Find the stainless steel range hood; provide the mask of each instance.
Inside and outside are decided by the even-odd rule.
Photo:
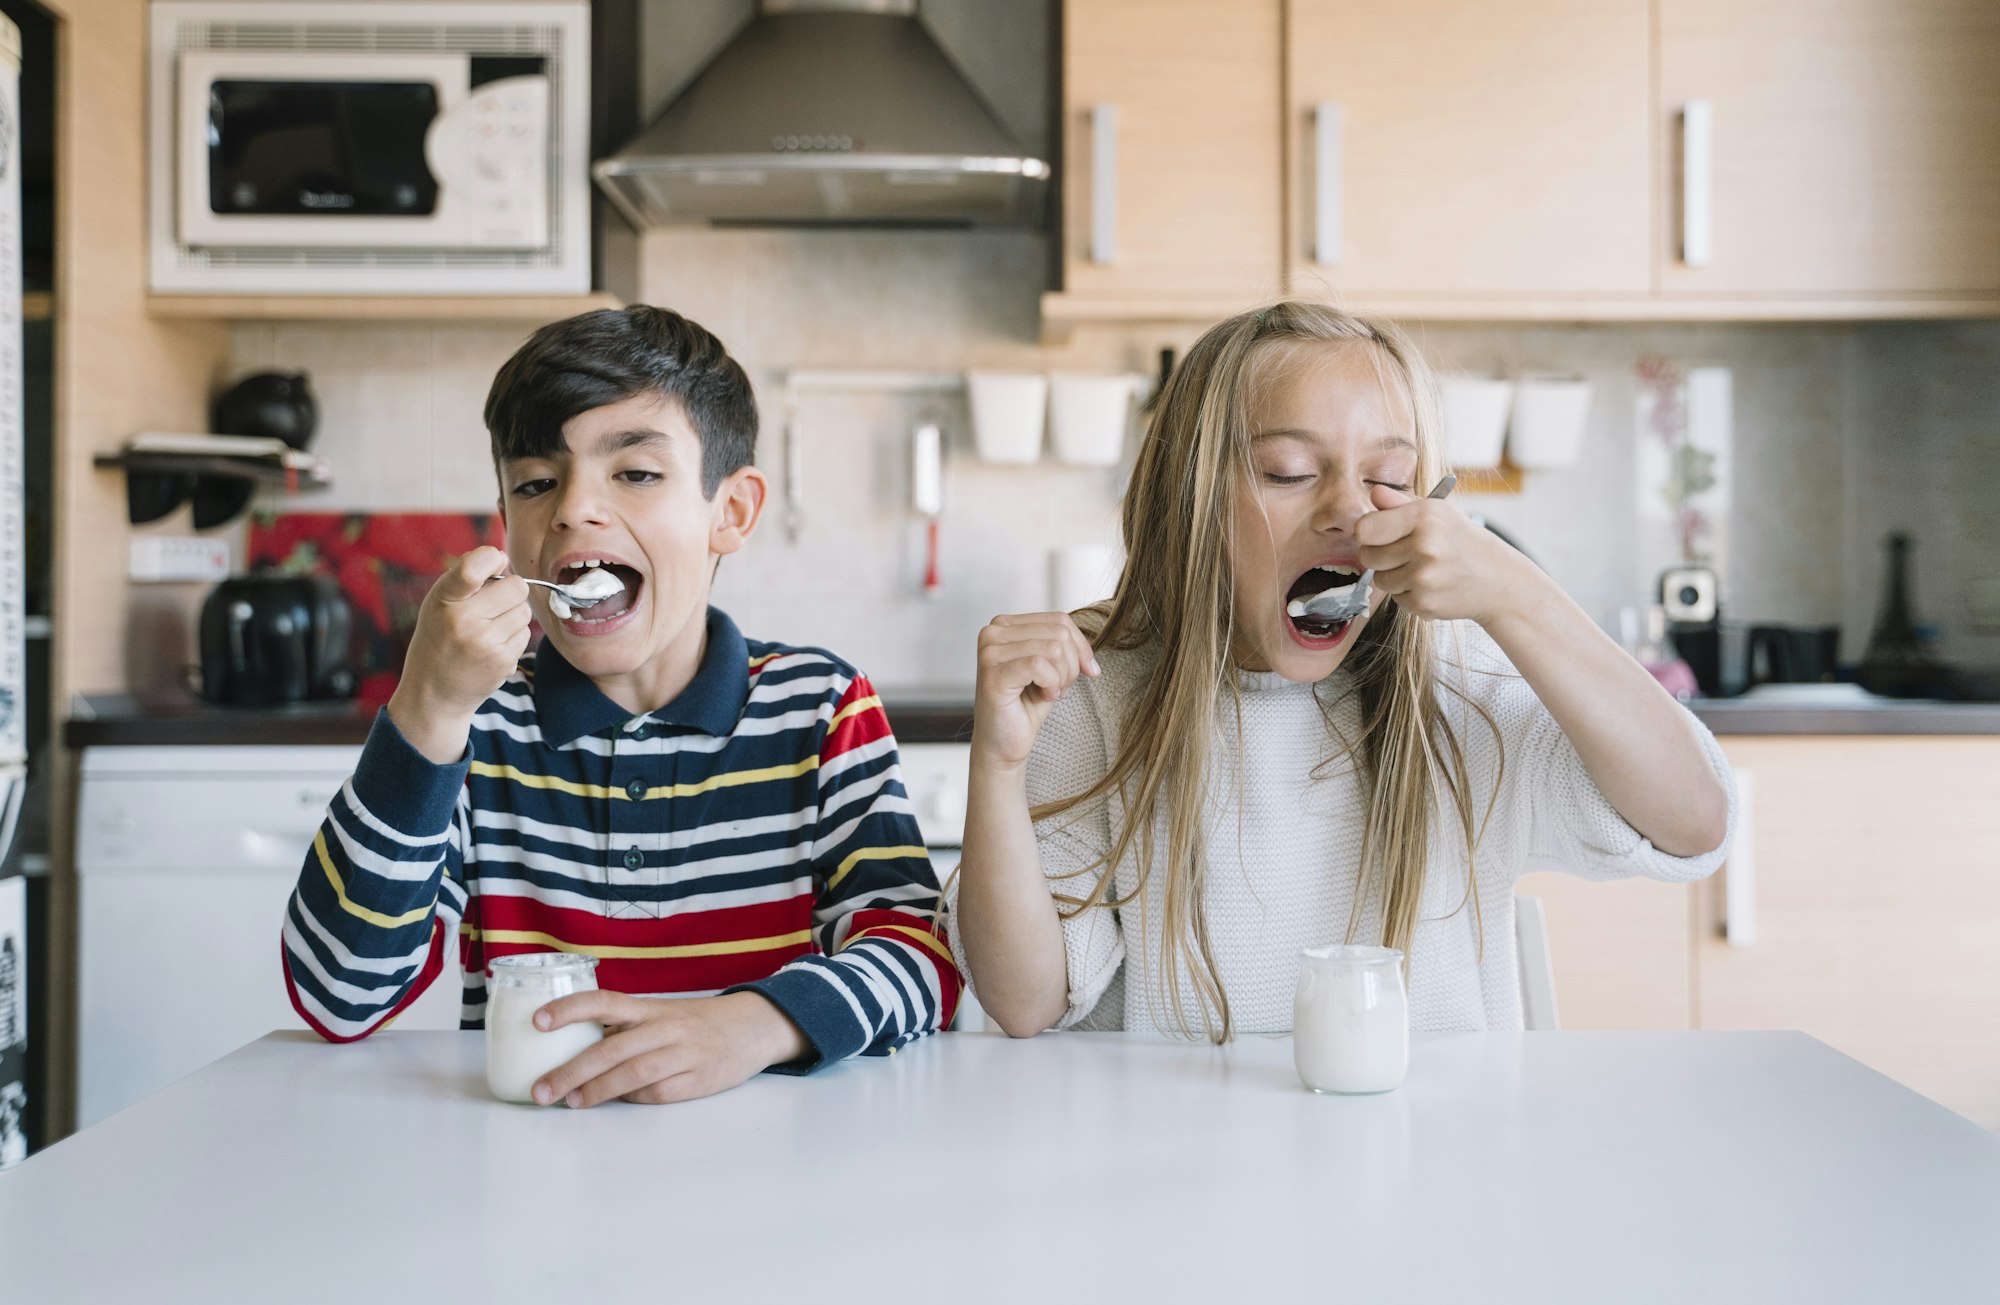
[[[1046,161],[1025,154],[915,16],[915,0],[761,0],[760,13],[664,112],[626,147],[594,166],[596,181],[636,226],[701,223],[792,225],[1038,225],[1042,219],[1050,170]]]

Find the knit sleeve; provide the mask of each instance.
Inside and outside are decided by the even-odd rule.
[[[1080,681],[1050,714],[1038,736],[1025,771],[1027,797],[1031,807],[1084,792],[1109,770],[1108,749],[1097,700],[1103,682]],[[1112,838],[1108,803],[1096,802],[1036,821],[1034,829],[1041,865],[1052,896],[1088,898],[1103,873]],[[1066,958],[1067,1009],[1054,1027],[1067,1028],[1086,1018],[1101,999],[1126,958],[1116,911],[1097,907],[1077,914],[1064,904],[1062,925]],[[965,949],[955,932],[959,875],[953,874],[947,889],[947,915],[952,927],[952,949],[970,986]]]
[[[1456,660],[1465,667],[1467,695],[1485,709],[1500,732],[1499,802],[1524,831],[1512,864],[1514,875],[1553,870],[1597,880],[1643,877],[1670,882],[1692,882],[1713,873],[1723,862],[1737,825],[1737,798],[1728,762],[1709,730],[1689,716],[1710,765],[1729,793],[1728,834],[1716,849],[1698,856],[1676,857],[1660,850],[1628,823],[1597,788],[1576,749],[1554,717],[1489,636],[1469,623],[1456,623],[1470,627],[1455,633],[1463,652]]]

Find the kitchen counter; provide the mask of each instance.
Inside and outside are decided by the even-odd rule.
[[[373,717],[349,703],[315,704],[273,709],[221,708],[175,692],[141,698],[126,694],[79,695],[62,735],[68,748],[170,744],[209,745],[360,744],[365,738]],[[1774,692],[1766,690],[1735,698],[1697,698],[1688,706],[1717,735],[2000,735],[2000,704],[1898,700],[1851,693],[1846,695]],[[972,717],[971,690],[965,686],[912,686],[878,688],[898,739],[907,743],[960,742],[970,738]],[[1783,686],[1787,689],[1847,688],[1851,686]]]
[[[63,730],[64,745],[72,750],[108,746],[192,745],[358,745],[365,740],[374,716],[354,703],[315,703],[283,708],[229,708],[212,705],[183,693],[172,691],[142,697],[129,694],[79,694]],[[954,742],[970,738],[972,710],[970,690],[918,686],[902,690],[878,689],[898,739],[903,742]]]
[[[11,1300],[351,1302],[358,1287],[382,1303],[699,1300],[877,1302],[917,1274],[943,1299],[985,1301],[1477,1300],[1767,1302],[1991,1299],[2000,1275],[2000,1139],[1801,1033],[1567,1033],[1420,1035],[1403,1088],[1375,1097],[1314,1096],[1297,1083],[1289,1038],[1248,1037],[1222,1048],[1113,1034],[937,1035],[881,1060],[845,1062],[809,1079],[764,1075],[719,1096],[679,1105],[540,1110],[492,1101],[484,1086],[482,1034],[391,1031],[342,1047],[301,1032],[271,1034],[0,1175],[0,1255]],[[864,1247],[901,1229],[914,1254],[869,1255]]]

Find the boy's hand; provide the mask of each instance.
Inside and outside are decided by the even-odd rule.
[[[1375,568],[1374,589],[1414,614],[1437,620],[1472,619],[1486,626],[1523,602],[1537,582],[1546,579],[1523,555],[1475,523],[1448,501],[1414,497],[1378,484],[1371,492],[1377,510],[1360,518],[1354,529],[1360,563]]]
[[[972,747],[974,765],[1012,771],[1024,765],[1043,722],[1081,673],[1096,676],[1100,671],[1091,645],[1067,613],[1054,612],[1025,615],[998,615],[979,634]]]
[[[431,588],[422,604],[401,679],[388,707],[391,718],[411,744],[438,764],[452,764],[462,755],[473,714],[510,676],[527,645],[533,614],[527,599],[528,586],[517,577],[504,576],[509,560],[498,548],[482,547],[464,554]]]
[[[604,1024],[607,1037],[537,1081],[533,1094],[538,1105],[565,1099],[572,1107],[589,1107],[615,1098],[652,1105],[694,1099],[732,1088],[770,1066],[806,1057],[812,1048],[800,1030],[774,1003],[752,991],[707,998],[645,998],[593,989],[558,999],[536,1011],[535,1027],[546,1030],[590,1019]]]

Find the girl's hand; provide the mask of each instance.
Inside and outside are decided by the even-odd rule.
[[[1081,673],[1096,676],[1100,670],[1087,639],[1066,612],[997,616],[979,634],[972,752],[974,765],[1014,771],[1024,764],[1043,722]]]
[[[1536,584],[1546,579],[1523,555],[1471,521],[1450,501],[1414,497],[1378,484],[1371,491],[1377,510],[1362,517],[1353,529],[1362,565],[1375,568],[1374,590],[1414,614],[1436,620],[1470,619],[1486,625],[1523,603]]]

